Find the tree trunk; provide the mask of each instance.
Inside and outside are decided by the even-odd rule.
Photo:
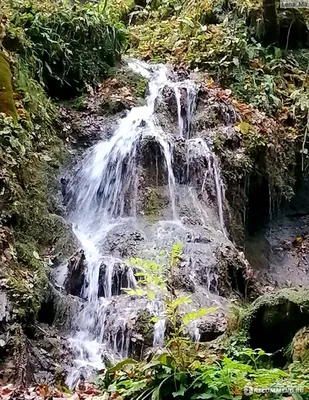
[[[264,34],[264,43],[267,45],[277,42],[278,36],[278,24],[276,8],[276,0],[263,0]]]

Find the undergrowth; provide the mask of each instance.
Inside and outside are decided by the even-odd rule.
[[[295,149],[302,156],[301,170],[306,169],[309,98],[308,94],[309,86],[308,72],[309,64],[308,24],[309,18],[308,10],[278,10],[280,30],[278,42],[268,46],[263,44],[263,34],[264,30],[262,0],[217,0],[213,1],[205,0],[150,0],[145,7],[132,7],[127,19],[129,23],[130,43],[129,53],[134,56],[157,62],[169,62],[177,66],[183,66],[206,72],[224,88],[230,88],[237,100],[250,104],[269,115],[275,117],[277,121],[286,132],[287,137],[294,134],[299,139]],[[120,4],[129,4],[126,0],[122,0]]]
[[[178,244],[173,247],[172,254],[168,263],[159,264],[147,260],[135,259],[130,260],[130,264],[134,266],[138,279],[136,288],[124,290],[130,295],[147,297],[150,302],[163,302],[164,313],[157,317],[153,318],[153,322],[158,322],[160,318],[165,318],[167,326],[164,345],[161,349],[154,349],[146,361],[136,361],[132,359],[127,359],[108,369],[98,378],[101,389],[113,398],[136,400],[167,400],[176,398],[189,400],[196,399],[227,399],[240,400],[249,395],[259,399],[270,393],[269,398],[280,399],[287,394],[301,393],[301,399],[308,399],[309,382],[308,377],[303,374],[299,374],[299,364],[295,363],[285,370],[272,367],[271,355],[260,349],[251,349],[246,347],[246,338],[241,336],[239,329],[241,313],[236,307],[233,312],[233,319],[229,327],[231,331],[237,330],[234,339],[229,339],[228,348],[224,344],[214,352],[203,343],[195,343],[189,338],[187,328],[192,322],[196,321],[210,313],[215,312],[217,308],[194,310],[184,314],[183,307],[189,304],[192,300],[190,296],[178,297],[170,286],[168,278],[181,259],[182,251],[182,246]]]
[[[9,19],[6,38],[3,43],[8,49],[18,53],[25,58],[25,62],[31,70],[32,76],[41,83],[50,95],[58,97],[72,97],[87,84],[99,83],[99,79],[107,75],[109,67],[114,65],[119,58],[125,39],[125,31],[120,25],[116,27],[109,23],[106,15],[100,4],[95,5],[90,3],[83,5],[76,3],[73,8],[69,1],[55,3],[50,1],[38,2],[33,2],[25,0],[20,0],[7,6]]]
[[[6,96],[8,107],[0,107],[0,162],[1,166],[0,179],[0,229],[1,249],[9,249],[0,256],[3,264],[1,277],[12,302],[14,315],[26,330],[34,326],[44,291],[48,281],[48,264],[58,240],[59,232],[66,229],[61,218],[55,218],[48,197],[48,188],[51,183],[54,190],[59,190],[56,180],[60,167],[67,155],[65,147],[56,134],[57,108],[51,97],[66,98],[73,96],[82,91],[89,85],[96,84],[120,58],[121,50],[125,40],[125,33],[121,24],[114,25],[109,21],[103,4],[72,5],[70,1],[56,2],[50,1],[5,0],[1,1],[0,21],[0,55],[5,63],[7,84],[1,86],[1,97]]]

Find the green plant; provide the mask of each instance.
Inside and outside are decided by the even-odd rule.
[[[162,318],[166,319],[168,328],[168,338],[165,347],[170,355],[175,359],[179,368],[184,369],[193,362],[193,358],[194,346],[191,346],[186,329],[193,322],[201,318],[208,313],[215,311],[217,307],[195,310],[188,312],[185,311],[186,306],[193,302],[190,296],[184,296],[176,297],[173,289],[170,285],[170,275],[172,275],[175,267],[180,259],[182,251],[182,244],[178,243],[173,246],[167,266],[153,262],[148,260],[144,261],[140,259],[131,259],[130,263],[136,270],[135,274],[138,279],[136,289],[125,289],[125,292],[134,296],[145,296],[151,301],[161,301],[164,306],[164,312],[159,316],[153,317],[153,322],[157,322]],[[164,250],[160,255],[165,255]]]
[[[106,76],[109,66],[113,65],[119,57],[125,38],[125,31],[120,27],[116,28],[108,23],[105,13],[105,7],[100,3],[96,5],[90,4],[81,5],[77,2],[73,8],[69,2],[62,2],[56,5],[47,1],[45,6],[25,0],[12,5],[10,18],[9,35],[11,29],[15,33],[16,27],[24,29],[23,47],[22,51],[26,53],[27,57],[33,59],[33,68],[34,77],[44,84],[50,94],[59,97],[68,97],[68,94],[73,95],[87,84],[97,83],[102,76]],[[64,95],[62,89],[68,90]]]
[[[20,56],[16,56],[15,61],[15,71],[14,76],[16,89],[22,97],[22,102],[24,106],[29,113],[31,118],[35,123],[39,123],[46,127],[51,127],[56,117],[56,113],[55,106],[48,97],[40,83],[33,78],[29,66],[30,61],[27,58],[25,59]]]
[[[263,390],[273,390],[272,399],[282,399],[282,393],[290,393],[297,389],[304,391],[304,398],[308,398],[305,391],[309,384],[307,377],[303,381],[296,380],[290,372],[272,368],[261,368],[256,364],[260,357],[267,357],[266,353],[261,350],[255,350],[247,349],[244,353],[249,356],[248,362],[240,362],[224,356],[222,360],[210,363],[196,361],[184,371],[180,370],[174,359],[167,354],[160,355],[148,363],[140,363],[133,360],[125,360],[107,371],[100,381],[102,389],[127,399],[136,400],[149,399],[154,400],[175,398],[184,399],[228,399],[235,400],[242,399],[249,389],[254,398],[264,397]]]

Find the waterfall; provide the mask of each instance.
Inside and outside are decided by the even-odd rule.
[[[174,90],[177,104],[178,124],[179,136],[185,140],[188,151],[188,170],[194,156],[204,157],[207,162],[207,172],[211,177],[216,189],[218,213],[221,225],[224,231],[223,208],[223,191],[218,162],[204,140],[191,138],[192,130],[192,121],[196,105],[196,89],[193,81],[176,82],[169,70],[163,65],[150,66],[144,63],[131,62],[128,66],[146,76],[149,82],[149,92],[146,105],[132,108],[119,124],[110,140],[100,142],[91,148],[69,183],[70,193],[74,193],[73,198],[68,204],[69,218],[73,225],[74,231],[84,250],[87,266],[85,281],[81,295],[84,301],[81,311],[74,318],[71,338],[69,340],[74,358],[73,365],[67,379],[68,386],[73,387],[81,372],[88,378],[95,370],[103,369],[104,365],[102,354],[116,353],[121,357],[129,356],[130,332],[125,319],[119,316],[117,332],[113,335],[105,332],[106,313],[114,297],[112,286],[116,268],[125,262],[105,253],[104,244],[109,233],[116,227],[123,227],[127,221],[138,220],[138,194],[140,166],[139,162],[141,142],[148,137],[156,141],[160,147],[166,173],[169,197],[170,220],[181,224],[177,208],[176,183],[173,167],[173,137],[162,129],[155,116],[155,101],[166,86]],[[154,345],[161,346],[164,340],[165,326],[165,319],[161,317],[155,325]],[[126,274],[127,287],[134,287],[136,283],[132,269],[122,269],[120,274]],[[99,290],[99,280],[103,264],[104,266],[102,294]],[[122,278],[119,278],[116,293],[121,290]],[[162,310],[162,304],[156,306],[158,316]],[[184,92],[187,97],[185,106],[182,97]]]
[[[216,193],[216,197],[219,219],[222,230],[225,235],[225,228],[223,212],[223,200],[224,196],[223,187],[218,161],[216,155],[212,152],[204,139],[200,138],[192,138],[187,141],[187,165],[188,163],[187,175],[189,178],[190,174],[190,166],[193,160],[199,159],[206,160],[207,163],[204,175],[204,181],[202,185],[201,190],[203,192],[206,186],[206,180],[209,175],[214,182],[215,186]]]

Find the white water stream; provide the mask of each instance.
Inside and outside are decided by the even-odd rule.
[[[74,231],[84,250],[87,263],[87,269],[85,281],[81,296],[85,299],[84,305],[73,321],[74,328],[70,341],[74,359],[74,363],[68,377],[67,384],[73,387],[81,372],[88,377],[93,371],[105,367],[101,357],[104,351],[117,353],[122,357],[128,356],[130,337],[124,334],[119,344],[116,337],[110,338],[109,342],[104,341],[104,326],[106,315],[106,310],[112,299],[112,282],[114,266],[120,261],[103,252],[104,243],[109,232],[116,227],[124,225],[126,221],[137,218],[137,199],[139,180],[139,161],[138,154],[141,141],[148,136],[154,138],[160,147],[168,179],[169,197],[171,219],[179,224],[176,200],[176,185],[173,166],[172,138],[161,129],[155,116],[155,102],[165,85],[174,90],[177,104],[179,136],[187,141],[188,163],[194,154],[205,158],[208,166],[207,172],[213,179],[217,194],[218,213],[222,229],[224,231],[223,208],[223,192],[217,160],[203,139],[191,139],[191,126],[196,104],[196,88],[192,81],[175,82],[175,78],[164,65],[149,66],[145,63],[130,63],[131,68],[145,76],[149,81],[149,93],[146,105],[141,107],[134,107],[119,123],[118,127],[110,140],[100,142],[93,147],[83,161],[71,182],[72,190],[75,195],[74,202],[69,217],[74,227]],[[155,326],[154,345],[162,345],[164,339],[165,325],[164,319],[160,319]],[[100,268],[103,261],[105,266],[104,297],[98,296]],[[135,284],[134,272],[129,269],[127,275],[128,286],[133,288]],[[184,90],[187,94],[186,116],[182,116],[182,94]],[[120,322],[125,325],[126,321]]]

